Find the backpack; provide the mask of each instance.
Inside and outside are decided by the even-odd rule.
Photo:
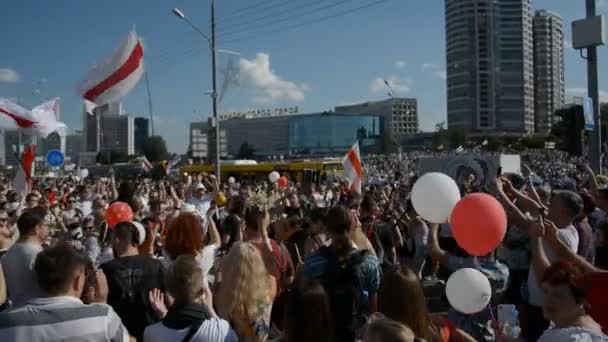
[[[320,252],[327,260],[328,266],[321,280],[322,284],[328,295],[334,324],[336,337],[338,342],[350,342],[354,341],[360,328],[366,323],[369,312],[368,302],[364,295],[361,280],[357,273],[357,267],[364,261],[364,257],[369,253],[365,250],[353,252],[349,257],[346,263],[340,264],[334,250],[330,247],[321,247]]]

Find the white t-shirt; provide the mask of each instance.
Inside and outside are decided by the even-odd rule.
[[[238,337],[235,332],[231,329],[228,322],[219,318],[210,318],[212,319],[205,320],[197,332],[190,341],[195,342],[238,342]],[[190,329],[188,328],[177,330],[170,329],[163,325],[162,321],[147,327],[144,332],[144,342],[182,341]]]
[[[539,283],[537,282],[533,264],[531,267],[528,276],[529,304],[541,307],[543,304],[543,293]],[[579,238],[578,233],[574,227],[571,225],[565,228],[558,229],[557,235],[558,239],[564,243],[568,248],[574,252],[578,250]],[[559,258],[555,251],[548,245],[544,244],[544,246],[547,257],[551,263],[555,263],[559,261]]]
[[[206,217],[208,211],[211,205],[212,200],[213,200],[210,196],[206,195],[205,194],[202,198],[192,197],[189,199],[188,203],[193,204],[201,217]]]
[[[25,304],[31,299],[36,298],[41,296],[33,268],[37,256],[42,250],[42,246],[27,242],[15,243],[2,258],[2,265],[7,288],[8,297],[12,303],[13,307],[17,307]]]
[[[545,331],[538,341],[541,342],[590,342],[608,341],[608,337],[596,335],[590,331],[584,328],[580,327],[570,327],[566,328],[551,328]]]

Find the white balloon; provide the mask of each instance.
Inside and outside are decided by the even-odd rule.
[[[269,174],[269,180],[271,183],[275,183],[279,180],[280,176],[280,174],[276,171],[274,171]]]
[[[450,177],[442,173],[435,172],[428,173],[419,178],[413,186],[411,198],[414,209],[423,219],[432,223],[446,223],[453,209],[461,198],[459,189],[455,181]]]
[[[83,179],[87,177],[89,174],[89,170],[87,169],[80,169],[78,173],[79,178]]]
[[[465,314],[473,314],[482,311],[488,304],[492,295],[491,285],[487,277],[479,271],[471,268],[463,268],[453,273],[449,278],[446,285],[446,294],[449,302],[454,309]]]
[[[228,179],[228,183],[230,184],[234,184],[235,182],[235,178],[233,177],[229,177]]]

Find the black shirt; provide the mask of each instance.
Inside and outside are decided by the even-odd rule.
[[[149,256],[134,255],[122,257],[106,262],[100,266],[107,278],[109,290],[108,303],[116,312],[131,335],[139,341],[143,341],[143,333],[146,326],[160,321],[148,300],[148,294],[151,289],[157,288],[164,292],[164,271],[161,263]]]

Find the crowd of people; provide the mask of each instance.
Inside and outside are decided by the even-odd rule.
[[[604,176],[594,174],[583,160],[547,151],[522,154],[522,175],[506,174],[479,186],[461,186],[463,196],[470,192],[487,192],[502,203],[508,218],[508,234],[496,251],[482,257],[472,257],[454,241],[449,224],[430,224],[417,214],[410,197],[417,176],[416,161],[423,153],[375,156],[363,160],[367,180],[361,194],[350,191],[345,181],[329,180],[314,184],[293,181],[283,188],[264,179],[220,179],[206,174],[151,179],[142,176],[132,179],[62,177],[36,180],[30,192],[19,195],[6,177],[0,183],[0,341],[278,341],[282,342],[423,341],[608,341],[608,302],[604,293],[608,286],[608,188],[603,188]],[[483,273],[491,283],[492,297],[486,309],[468,315],[451,308],[445,296],[445,282],[453,272],[470,267]],[[132,219],[110,225],[105,216],[109,205],[127,203]],[[506,307],[519,313],[506,330],[501,312]]]

